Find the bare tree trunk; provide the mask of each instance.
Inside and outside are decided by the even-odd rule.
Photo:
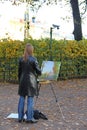
[[[74,31],[73,32],[75,40],[80,41],[78,40],[82,40],[82,31],[81,20],[80,13],[79,9],[78,0],[70,0],[71,5],[72,9],[73,18],[74,26]]]
[[[86,2],[86,6],[87,4],[87,0],[85,0]]]

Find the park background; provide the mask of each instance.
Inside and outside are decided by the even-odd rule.
[[[40,4],[42,6],[44,1],[48,4],[48,8],[46,11],[45,4],[38,12],[38,16],[36,17],[36,12],[30,13],[28,19],[24,19],[24,15],[23,10],[27,10],[25,8],[26,5],[19,8],[21,2],[17,0],[12,1],[2,0],[0,2],[0,130],[87,130],[87,38],[86,23],[87,13],[86,8],[87,10],[87,0],[58,0],[58,6],[56,5],[55,9],[49,4],[55,0],[39,0]],[[28,41],[33,45],[35,49],[34,54],[37,58],[40,66],[42,65],[43,60],[61,61],[60,73],[57,82],[51,82],[51,84],[45,84],[41,85],[38,100],[35,97],[35,109],[38,109],[48,117],[47,121],[40,119],[37,123],[32,125],[24,123],[20,124],[17,119],[7,119],[8,115],[12,113],[17,113],[17,109],[19,96],[17,95],[18,91],[18,77],[17,79],[18,71],[18,63],[19,59],[23,54],[25,45]],[[83,35],[82,40],[74,40],[72,32],[74,28],[73,24],[72,15],[72,10],[69,5],[70,5],[70,1],[76,2],[74,7],[76,7],[76,3],[80,2],[79,3],[80,13],[85,14],[81,17],[82,23],[82,31]],[[52,31],[52,37],[50,37],[50,30],[53,24],[60,25],[59,29],[54,28]],[[28,35],[26,39],[24,33],[26,27],[29,35],[31,29],[32,36]],[[62,18],[57,17],[53,14],[61,14]],[[58,11],[56,11],[56,7],[61,6],[61,9]],[[69,9],[67,14],[65,8]],[[42,9],[43,15],[39,11]],[[49,20],[49,24],[45,20]],[[71,14],[68,19],[68,14]],[[64,22],[65,26],[62,26]],[[33,1],[33,0],[26,0],[29,1]],[[75,10],[75,15],[77,12]],[[41,37],[39,40],[39,35]],[[60,107],[62,111],[61,114]],[[78,22],[75,23],[78,25]],[[23,2],[24,0],[20,0]],[[39,21],[39,19],[43,21]],[[76,32],[79,33],[79,31]],[[58,103],[57,100],[55,100],[58,99]],[[34,1],[39,1],[35,0]],[[2,5],[3,2],[3,7]],[[53,90],[52,88],[53,85]],[[25,110],[26,112],[26,107]]]
[[[43,60],[50,60],[50,59],[54,61],[61,61],[61,67],[59,77],[60,79],[77,78],[83,78],[87,77],[87,50],[86,29],[86,16],[82,23],[83,29],[83,39],[79,41],[74,40],[73,37],[72,30],[73,32],[73,21],[70,15],[68,14],[70,13],[67,9],[68,5],[64,6],[64,1],[60,1],[59,5],[52,5],[46,6],[48,5],[43,5],[37,13],[35,11],[31,11],[29,7],[28,10],[28,17],[29,26],[27,27],[29,35],[30,36],[26,38],[24,37],[25,25],[26,21],[25,20],[25,16],[27,16],[26,9],[26,3],[13,4],[9,1],[5,1],[4,3],[0,2],[0,11],[1,9],[0,16],[0,20],[1,22],[0,27],[1,31],[0,36],[1,37],[0,44],[0,79],[4,81],[17,81],[17,79],[18,61],[19,57],[23,55],[24,48],[27,42],[29,42],[33,45],[35,49],[35,53],[34,54],[37,58],[39,62],[40,66],[41,66]],[[53,29],[52,35],[52,39],[50,39],[50,28],[53,24],[57,24],[58,22],[59,28],[60,29]],[[56,13],[57,9],[59,9],[59,16],[57,17],[55,11]],[[35,20],[33,21],[32,17],[35,17]],[[87,15],[85,12],[85,16]],[[69,15],[69,18],[65,18],[68,17]]]
[[[25,37],[24,36],[24,31],[27,26],[25,26],[26,22],[29,22],[29,29],[28,27],[29,34],[33,39],[48,38],[50,37],[50,28],[52,25],[53,24],[59,25],[59,29],[58,30],[56,29],[53,30],[53,38],[57,39],[58,40],[63,39],[70,40],[74,40],[73,29],[74,31],[73,21],[72,10],[69,2],[71,2],[68,0],[68,2],[65,0],[59,0],[57,4],[55,3],[54,3],[47,5],[47,2],[44,2],[43,3],[44,0],[37,1],[39,0],[33,0],[31,4],[30,3],[30,0],[29,1],[29,2],[25,1],[26,2],[21,2],[17,0],[12,1],[10,0],[1,0],[0,3],[0,39],[7,38],[9,38],[15,40],[21,40],[23,41]],[[79,6],[81,20],[83,37],[86,38],[87,38],[87,30],[86,32],[87,24],[87,18],[86,20],[87,13],[85,10],[85,5],[86,7],[84,0],[83,1],[79,0],[78,2]],[[42,3],[39,2],[42,1],[42,2]],[[50,0],[46,0],[48,1]],[[40,5],[41,3],[42,5]],[[85,11],[85,13],[83,12]],[[42,7],[39,7],[40,6]]]

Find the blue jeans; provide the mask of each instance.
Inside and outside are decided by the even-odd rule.
[[[34,109],[33,111],[34,103],[34,98],[32,97],[27,97],[27,120],[32,120],[33,118],[33,116],[34,112],[33,114]],[[18,106],[18,119],[21,120],[24,118],[24,111],[25,101],[25,97],[21,96],[20,95]]]

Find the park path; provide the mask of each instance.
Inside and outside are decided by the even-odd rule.
[[[87,130],[87,79],[71,79],[73,80],[58,81],[52,85],[55,92],[58,102],[56,102],[55,97],[52,90],[50,85],[42,85],[41,87],[39,96],[35,105],[35,109],[37,109],[44,113],[48,118],[48,120],[45,120],[41,119],[35,124],[26,124],[25,122],[21,124],[15,119],[6,119],[7,116],[11,113],[17,113],[17,106],[19,97],[17,94],[18,88],[18,84],[6,84],[0,83],[0,130]],[[62,115],[59,108],[59,104],[62,111]],[[63,117],[64,115],[64,119]]]

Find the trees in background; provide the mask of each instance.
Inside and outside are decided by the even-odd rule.
[[[18,1],[25,2],[31,5],[33,11],[38,11],[39,8],[42,7],[42,6],[44,3],[48,5],[51,4],[59,4],[59,2],[63,2],[69,4],[71,6],[73,19],[74,31],[73,30],[74,39],[78,41],[81,40],[82,40],[83,37],[82,32],[82,17],[85,12],[86,12],[87,6],[87,0],[20,0]],[[13,1],[16,3],[16,0]],[[82,8],[79,7],[83,6],[82,7]],[[56,11],[55,13],[57,13]]]
[[[82,40],[82,27],[81,20],[79,7],[78,0],[70,0],[71,5],[72,9],[73,18],[74,28],[73,35],[74,33],[74,39],[78,41]]]
[[[82,32],[82,16],[86,13],[87,5],[87,0],[78,0],[80,1],[76,0],[64,0],[66,1],[62,0],[64,1],[60,0],[37,0],[39,3],[39,7],[41,7],[42,3],[40,5],[40,1],[42,1],[42,2],[47,4],[47,5],[52,4],[56,3],[54,4],[59,4],[60,1],[65,2],[68,4],[72,5],[71,6],[73,19],[74,30],[73,31],[74,39],[78,41],[82,40],[83,37]],[[81,5],[82,7],[80,10]]]

